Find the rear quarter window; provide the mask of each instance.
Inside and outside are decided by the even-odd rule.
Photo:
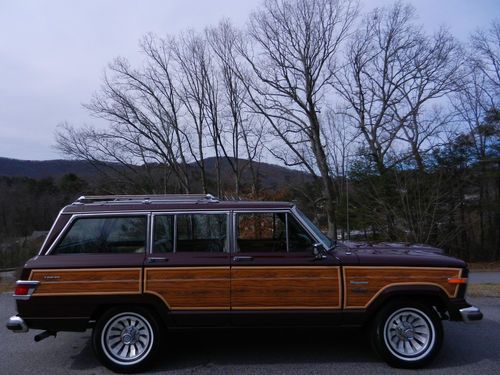
[[[146,238],[147,216],[120,216],[118,217],[92,217],[78,218],[73,221],[69,229],[50,254],[115,253],[141,253],[145,252],[146,244]]]

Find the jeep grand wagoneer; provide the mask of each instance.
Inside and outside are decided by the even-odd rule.
[[[396,244],[374,245],[352,243],[338,244],[329,239],[290,202],[222,201],[210,195],[164,195],[160,196],[102,196],[82,197],[61,211],[38,255],[27,262],[15,290],[18,314],[9,319],[6,327],[15,332],[25,332],[29,329],[45,330],[34,338],[38,341],[59,331],[82,331],[93,327],[92,343],[97,356],[105,366],[115,371],[130,372],[144,368],[158,352],[162,331],[183,327],[213,327],[325,325],[362,326],[369,330],[374,348],[391,365],[402,367],[418,367],[427,363],[436,355],[443,341],[442,320],[470,321],[483,319],[480,310],[464,300],[468,271],[463,261],[443,255],[437,248]]]

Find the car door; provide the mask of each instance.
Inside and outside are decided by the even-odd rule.
[[[306,323],[306,317],[318,322],[312,315],[321,312],[339,312],[341,307],[341,287],[340,268],[336,258],[330,255],[316,257],[313,253],[313,246],[317,241],[313,236],[290,211],[271,211],[249,212],[234,212],[234,252],[231,259],[231,308],[236,322],[243,323],[248,314],[238,316],[237,312],[247,313],[251,311],[261,318],[265,317],[263,312],[281,311],[295,312],[296,320]],[[282,314],[275,321],[284,323],[290,322],[290,314],[286,320]],[[254,317],[248,320],[257,321]]]
[[[229,224],[229,212],[179,212],[177,213],[153,213],[152,218],[151,249],[145,261],[144,270],[144,292],[154,294],[163,300],[179,325],[210,325],[212,319],[214,324],[222,324],[225,320],[214,312],[224,313],[230,311],[230,247],[228,235]]]

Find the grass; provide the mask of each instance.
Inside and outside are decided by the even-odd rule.
[[[473,262],[469,263],[469,269],[476,272],[479,271],[500,271],[500,261],[496,261],[492,262]]]
[[[15,276],[13,277],[9,275],[7,278],[4,273],[2,278],[2,273],[0,273],[0,293],[7,292],[11,292],[13,291],[15,287],[15,283],[18,275],[19,270],[17,270]]]
[[[0,280],[0,293],[7,292],[11,292],[14,290],[14,286],[15,284],[13,283]]]
[[[500,297],[500,284],[486,283],[481,284],[469,284],[467,288],[467,296],[476,297]]]

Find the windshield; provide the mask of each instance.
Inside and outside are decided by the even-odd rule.
[[[308,227],[327,247],[327,249],[329,249],[333,247],[333,243],[331,239],[326,236],[308,217],[297,208],[295,208],[297,214]]]

